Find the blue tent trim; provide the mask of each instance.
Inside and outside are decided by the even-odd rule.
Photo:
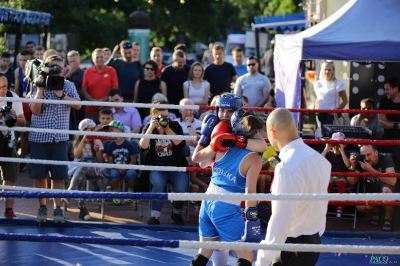
[[[278,25],[271,27],[267,28],[271,28],[275,30],[301,30],[306,28],[306,23],[302,23],[290,25],[279,25],[279,23],[294,21],[306,21],[306,14],[304,13],[296,13],[294,14],[282,15],[278,16],[258,17],[254,17],[254,23],[256,27],[260,24],[273,23],[277,24]]]
[[[24,10],[19,10],[10,8],[0,7],[0,23],[5,23],[18,24],[20,23],[30,25],[44,25],[48,26],[50,24],[51,14]]]

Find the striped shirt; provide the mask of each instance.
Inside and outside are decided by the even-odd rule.
[[[46,143],[66,141],[70,139],[68,134],[59,134],[50,132],[52,129],[61,130],[68,130],[70,121],[70,106],[65,104],[51,104],[43,103],[41,111],[39,115],[32,114],[31,123],[31,128],[49,129],[49,133],[30,132],[29,137],[29,142],[42,143]],[[77,100],[79,100],[79,96],[76,90],[74,83],[66,80],[64,84],[63,90],[64,94]],[[59,98],[52,90],[44,89],[43,95],[43,99],[50,100],[59,100]],[[35,97],[37,90],[36,86],[33,89],[31,98]]]

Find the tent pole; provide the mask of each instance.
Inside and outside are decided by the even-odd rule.
[[[256,52],[256,56],[258,60],[259,64],[258,65],[259,70],[258,68],[259,73],[261,73],[261,58],[260,53],[259,36],[259,32],[258,28],[255,28],[255,38]]]
[[[14,69],[17,68],[17,57],[20,51],[19,52],[21,45],[23,29],[23,22],[16,24],[17,28],[16,33],[15,43],[14,54]]]

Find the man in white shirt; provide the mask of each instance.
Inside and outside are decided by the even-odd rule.
[[[178,118],[173,121],[175,121],[179,123],[182,128],[184,136],[185,135],[195,136],[199,136],[201,135],[200,131],[201,131],[202,122],[199,120],[194,118],[194,110],[192,109],[179,109],[179,113],[181,114],[181,118]],[[193,154],[194,150],[197,145],[197,140],[187,140],[186,143],[189,146],[190,150],[190,156]],[[183,106],[190,105],[194,105],[194,103],[191,99],[187,98],[184,98],[180,100],[179,105]]]
[[[275,195],[286,194],[327,194],[327,189],[330,178],[331,164],[317,152],[305,144],[302,139],[298,137],[298,131],[292,113],[286,109],[280,108],[274,110],[267,118],[267,132],[270,143],[279,153],[280,162],[275,168],[275,173],[270,192]],[[298,243],[303,244],[321,244],[320,237],[325,230],[327,206],[328,201],[312,200],[272,200],[272,214],[268,225],[266,237],[261,243],[266,244]],[[307,266],[315,265],[320,253],[308,252],[292,252],[282,251],[258,250],[256,265],[262,266],[267,265],[298,265]]]

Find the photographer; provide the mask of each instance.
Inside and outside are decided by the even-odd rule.
[[[26,121],[24,117],[23,110],[21,102],[7,102],[4,100],[0,100],[0,107],[3,109],[0,113],[0,126],[25,126]],[[0,131],[0,157],[11,157],[15,158],[18,157],[16,152],[14,140],[14,131]],[[3,185],[15,186],[17,178],[17,163],[11,162],[0,162],[1,176],[3,181]],[[20,98],[16,94],[8,90],[8,81],[6,75],[0,72],[0,97],[7,97]],[[13,211],[14,198],[5,198],[5,211],[4,216],[8,218],[16,217]]]
[[[146,162],[151,165],[158,166],[166,166],[187,167],[188,163],[184,154],[183,149],[186,144],[185,140],[173,139],[155,139],[141,138],[140,143],[141,149],[147,152]],[[149,178],[152,185],[152,192],[164,192],[167,184],[172,183],[174,193],[184,193],[188,191],[188,176],[186,172],[170,171],[160,171],[154,170],[150,172]],[[177,135],[183,135],[182,129],[178,122],[169,120],[168,110],[159,108],[151,108],[150,111],[152,118],[150,122],[143,130],[143,134]],[[160,219],[163,200],[151,200],[151,217],[148,221],[148,225],[156,225],[160,224]],[[175,225],[184,225],[181,213],[184,201],[173,201],[173,210],[171,214],[171,218],[175,223]],[[157,102],[152,102],[156,104]]]
[[[372,145],[365,145],[360,148],[361,156],[357,156],[353,152],[350,157],[351,166],[351,170],[355,170],[355,172],[368,172],[372,173],[376,172],[391,173],[395,173],[394,163],[390,155],[379,154],[378,150]],[[364,178],[364,193],[395,193],[399,192],[397,185],[397,179],[392,177],[374,177],[370,177]],[[357,206],[357,210],[361,212],[368,212],[372,211],[372,219],[370,223],[373,225],[379,225],[380,221],[379,208],[371,206]],[[385,216],[382,231],[392,231],[392,216],[393,206],[385,206]]]
[[[52,104],[35,102],[30,104],[31,112],[32,110],[31,128],[36,128],[47,129],[48,133],[31,132],[29,135],[30,149],[30,158],[35,159],[68,161],[67,142],[69,139],[69,134],[61,134],[53,133],[52,130],[68,130],[70,119],[70,108],[77,109],[81,108],[80,104],[73,105],[61,104]],[[65,101],[80,101],[79,96],[73,83],[69,81],[65,81],[63,76],[65,72],[64,65],[64,60],[58,56],[49,56],[39,68],[38,75],[32,91],[31,98],[36,99],[41,99]],[[48,188],[46,175],[49,170],[53,189],[63,189],[63,181],[68,178],[68,171],[67,166],[36,164],[30,164],[29,177],[33,179],[35,188]],[[40,207],[37,216],[38,223],[45,223],[47,218],[46,198],[39,198]],[[55,198],[54,201],[56,207],[54,211],[54,219],[55,223],[64,223],[64,217],[61,208],[61,198]]]

